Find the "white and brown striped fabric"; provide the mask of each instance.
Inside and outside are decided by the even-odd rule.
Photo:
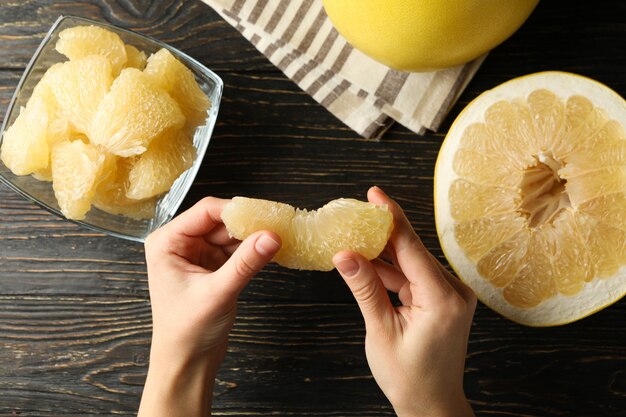
[[[422,134],[427,129],[436,131],[447,113],[483,61],[484,56],[465,65],[434,72],[413,73],[396,71],[368,57],[351,46],[334,28],[324,11],[321,0],[203,0],[232,25],[275,65],[317,101],[348,126],[366,138],[379,138],[395,120],[418,134]]]

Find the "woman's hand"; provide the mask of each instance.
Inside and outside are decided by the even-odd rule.
[[[384,254],[390,258],[391,264],[379,259],[370,262],[358,254],[346,251],[336,254],[333,261],[354,295],[364,318],[366,327],[366,356],[374,377],[400,417],[465,417],[474,415],[464,395],[463,386],[464,365],[469,334],[477,299],[471,289],[453,276],[427,251],[398,204],[385,195],[379,188],[373,187],[368,193],[369,201],[376,204],[387,204],[394,217],[394,229]],[[402,305],[394,309],[386,290],[397,293]]]
[[[280,238],[272,232],[257,232],[241,242],[230,238],[221,220],[221,212],[228,200],[207,197],[149,236],[145,243],[153,323],[153,331],[149,371],[138,416],[144,417],[173,416],[189,417],[210,415],[211,394],[215,376],[226,352],[227,339],[236,315],[237,297],[252,277],[271,260],[280,247]]]

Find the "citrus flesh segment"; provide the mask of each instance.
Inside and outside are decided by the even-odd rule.
[[[30,100],[26,108],[22,108],[13,125],[4,133],[0,153],[0,160],[16,175],[27,175],[48,167],[49,159],[49,151],[47,139],[48,116],[45,104],[41,99]]]
[[[626,293],[626,135],[623,123],[626,118],[626,102],[610,89],[592,80],[566,73],[546,72],[515,79],[483,94],[466,108],[452,126],[440,151],[435,174],[435,207],[438,233],[446,256],[460,277],[473,288],[481,300],[498,312],[523,324],[541,326],[564,324],[584,317],[616,301]]]
[[[626,210],[622,209],[626,206],[626,190],[625,192],[610,194],[585,202],[579,206],[579,211],[592,217],[598,221],[610,226],[626,231]]]
[[[151,142],[146,152],[139,156],[129,172],[128,177],[129,185],[126,194],[127,198],[138,200],[156,196],[168,191],[176,179],[193,164],[196,154],[191,137],[183,131],[167,131]]]
[[[279,202],[260,199],[241,197],[235,197],[226,206],[222,213],[222,219],[227,227],[230,235],[238,239],[242,239],[259,230],[269,230],[275,232],[283,238],[283,247],[285,244],[285,238],[289,236],[290,220],[295,214],[295,209],[293,206]]]
[[[121,215],[137,220],[141,220],[153,218],[155,214],[158,198],[151,198],[140,200],[132,200],[134,203],[124,204],[120,204],[115,200],[110,202],[99,198],[94,200],[93,205],[95,207],[110,214]]]
[[[328,271],[333,269],[332,257],[343,249],[357,252],[368,259],[376,258],[385,247],[393,228],[393,218],[387,207],[352,199],[339,199],[331,201],[320,209],[311,211],[297,209],[289,205],[277,202],[235,196],[225,207],[222,213],[222,218],[231,236],[241,240],[258,230],[268,230],[276,233],[282,238],[282,247],[274,258],[275,262],[286,267],[303,270],[317,270]]]
[[[292,222],[295,251],[287,257],[290,265],[312,265],[315,269],[328,270],[333,269],[332,258],[336,253],[342,250],[349,250],[357,252],[369,260],[377,257],[384,248],[389,238],[392,229],[393,219],[391,214],[386,208],[352,199],[338,199],[330,202],[316,211],[297,210]]]
[[[545,248],[545,243],[540,234],[531,234],[526,256],[533,257],[533,263],[524,263],[513,278],[511,282],[506,285],[503,290],[503,297],[510,303],[521,308],[529,308],[537,305],[546,298],[555,294],[555,286],[552,276],[552,272],[548,258],[544,252]]]
[[[544,235],[548,243],[548,253],[550,257],[555,285],[559,293],[566,295],[576,295],[583,287],[584,283],[590,281],[595,276],[595,266],[590,258],[593,252],[587,249],[586,229],[579,227],[578,219],[580,213],[569,210],[563,210],[550,226],[545,226]]]
[[[625,190],[626,178],[626,165],[620,166],[611,166],[584,173],[574,177],[563,176],[567,179],[566,189],[572,204],[577,206],[590,200],[614,193],[618,193]]]
[[[59,39],[56,45],[56,50],[71,60],[76,60],[91,55],[100,55],[106,58],[110,62],[113,73],[118,74],[127,60],[127,53],[124,43],[120,37],[115,33],[100,27],[94,26],[79,26],[65,29],[59,33]]]
[[[93,201],[93,205],[97,208],[112,214],[119,214],[138,219],[146,219],[154,216],[157,198],[150,198],[141,200],[131,199],[126,196],[128,190],[129,180],[129,174],[135,161],[135,157],[127,158],[109,157],[107,163],[111,165],[107,168],[108,174],[97,186]]]
[[[72,126],[58,101],[50,84],[56,72],[62,66],[61,62],[53,66],[45,73],[40,81],[33,90],[33,93],[28,102],[36,100],[42,100],[45,105],[48,118],[48,124],[47,141],[50,146],[62,140],[67,140],[69,136],[79,134],[79,132],[73,129]]]
[[[516,149],[511,146],[519,146],[519,143],[513,140],[509,141],[509,138],[514,137],[511,132],[504,134],[490,126],[484,123],[473,123],[466,128],[460,140],[460,148],[466,150],[481,154],[490,159],[500,160],[521,170],[526,166],[526,161],[519,161],[517,157],[521,152],[521,148]]]
[[[178,129],[183,126],[185,119],[177,103],[165,92],[154,88],[142,72],[134,68],[127,68],[122,71],[100,103],[95,114],[91,127],[90,138],[93,143],[118,156],[127,157],[143,153],[151,141],[168,129]]]
[[[577,95],[573,95],[568,98],[566,102],[565,115],[565,122],[560,134],[555,140],[553,145],[554,153],[560,155],[564,160],[573,154],[579,153],[580,147],[585,145],[590,139],[595,137],[598,132],[600,132],[608,121],[607,116],[604,110],[595,106],[588,98]]]
[[[105,57],[97,55],[91,55],[51,67],[47,72],[45,78],[52,91],[59,106],[74,130],[89,135],[91,124],[99,104],[108,91],[113,82],[110,63]]]
[[[203,124],[207,117],[207,111],[211,104],[209,99],[200,88],[192,72],[183,64],[179,61],[166,49],[161,50],[149,57],[144,72],[151,81],[158,87],[170,94],[176,101],[179,105],[186,119],[186,126],[188,130],[192,129]]]
[[[127,57],[127,60],[123,68],[135,68],[140,70],[144,70],[147,60],[147,56],[145,52],[139,50],[133,46],[126,44],[125,49]]]
[[[492,215],[511,212],[515,212],[521,199],[520,194],[517,190],[503,188],[476,184],[460,178],[451,185],[449,193],[451,206],[451,210],[455,219],[460,222],[477,219]]]
[[[464,148],[460,148],[456,153],[454,157],[453,167],[454,171],[474,184],[497,186],[507,188],[516,188],[522,180],[523,174],[523,170],[511,169],[511,165],[504,159],[492,156],[473,150]]]
[[[534,162],[529,150],[537,147],[537,138],[533,133],[534,129],[531,118],[530,112],[525,104],[519,100],[513,100],[511,101],[499,101],[487,108],[484,115],[486,127],[492,132],[492,136],[488,138],[489,146],[499,148],[501,152],[507,156],[507,161],[520,169],[523,169]]]
[[[456,223],[455,228],[455,234],[460,244],[465,248],[467,256],[474,261],[478,261],[493,248],[517,233],[525,227],[527,221],[513,212],[507,212]]]
[[[622,229],[617,228],[602,222],[583,214],[579,218],[580,224],[588,230],[588,234],[587,243],[589,247],[590,259],[596,272],[598,278],[613,279],[623,266],[626,255],[626,232]]]
[[[27,107],[32,102],[37,100],[42,101],[45,106],[47,115],[50,121],[51,120],[63,117],[62,111],[51,87],[49,81],[54,73],[63,65],[59,63],[51,67],[42,77],[39,83],[34,87],[33,92],[27,103]]]
[[[37,84],[33,91],[32,95],[28,102],[27,107],[37,101],[42,101],[45,107],[45,116],[47,120],[46,140],[47,144],[48,160],[47,166],[36,170],[32,173],[33,177],[41,181],[52,181],[50,155],[50,151],[55,144],[64,141],[70,140],[74,137],[81,135],[73,129],[67,118],[64,114],[56,99],[52,90],[47,81],[46,73],[42,78],[41,82]],[[43,147],[38,150],[42,153],[45,148]]]
[[[595,170],[609,166],[619,165],[623,166],[626,165],[626,141],[622,139],[626,136],[624,129],[620,123],[614,120],[611,120],[606,123],[593,134],[577,145],[575,154],[570,152],[567,156],[563,158],[567,163],[567,167],[560,171],[560,175],[564,177],[568,176],[574,176],[589,171]]]
[[[79,220],[84,219],[86,214],[90,209],[97,185],[104,166],[105,156],[94,145],[86,144],[80,140],[71,142],[62,142],[55,145],[52,150],[52,169],[53,189],[62,213],[69,219]]]
[[[550,148],[554,139],[561,129],[564,118],[564,106],[561,99],[549,90],[543,89],[539,89],[530,93],[526,99],[530,116],[534,129],[529,132],[535,139],[532,144],[528,149],[532,152],[534,150],[545,151]]]
[[[517,274],[523,267],[524,258],[528,252],[528,247],[531,234],[527,229],[523,229],[508,239],[491,249],[488,253],[481,257],[477,263],[477,269],[479,273],[497,287],[502,287],[510,283]]]

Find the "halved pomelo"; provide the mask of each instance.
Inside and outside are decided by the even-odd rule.
[[[534,326],[560,325],[585,317],[619,300],[626,292],[626,105],[622,97],[604,85],[585,77],[563,72],[543,72],[514,79],[482,94],[467,106],[453,124],[441,148],[435,171],[435,211],[438,234],[445,255],[460,278],[473,288],[480,300],[499,313],[519,323]]]

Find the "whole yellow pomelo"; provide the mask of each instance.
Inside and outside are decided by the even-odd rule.
[[[336,28],[353,46],[373,58],[392,68],[408,71],[426,71],[453,66],[467,62],[487,52],[505,40],[521,26],[540,0],[323,0],[324,8]]]

